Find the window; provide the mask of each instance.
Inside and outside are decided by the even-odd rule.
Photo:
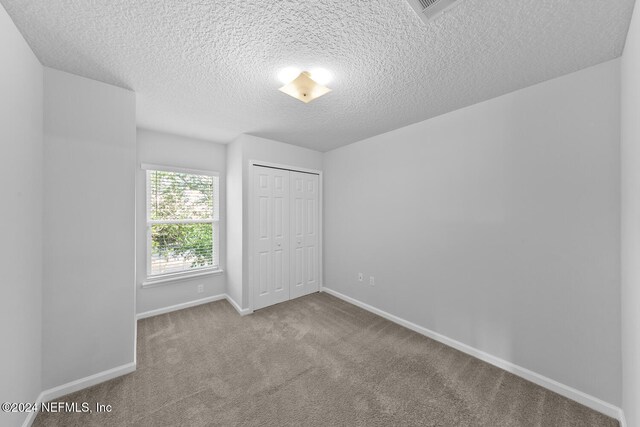
[[[218,269],[218,251],[219,221],[218,202],[219,186],[217,173],[209,172],[190,171],[146,165],[142,165],[146,170],[147,216],[147,275],[151,278],[161,278],[182,273]]]

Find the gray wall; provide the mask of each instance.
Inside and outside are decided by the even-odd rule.
[[[417,324],[617,405],[621,404],[620,301],[620,227],[619,142],[620,134],[619,61],[616,60],[329,152],[325,156],[325,286]],[[357,280],[358,271],[377,279],[374,288]]]
[[[640,6],[636,4],[622,60],[621,72],[622,98],[622,137],[621,141],[622,175],[622,346],[623,370],[623,408],[629,427],[640,427]]]
[[[45,161],[44,166],[45,187],[43,321],[43,389],[50,388],[135,361],[134,343],[135,249],[135,96],[133,92],[45,67],[44,126]]]
[[[226,203],[226,145],[164,133],[139,129],[137,133],[137,170],[136,175],[137,233],[137,314],[149,311],[226,293],[226,279],[225,275],[203,276],[164,283],[154,287],[142,288],[140,284],[146,280],[146,216],[145,171],[140,168],[140,163],[145,163],[219,172],[220,198],[221,213],[220,218],[220,243],[219,248],[220,266],[224,271],[226,264],[226,228],[224,207]],[[200,284],[204,285],[204,292],[198,293],[197,288]]]
[[[233,194],[229,200],[228,212],[229,222],[228,230],[229,242],[229,257],[235,259],[230,265],[228,291],[232,298],[244,308],[249,308],[249,291],[248,274],[249,264],[248,241],[249,237],[247,233],[249,217],[248,193],[249,177],[249,161],[254,160],[310,169],[322,170],[323,160],[323,154],[313,150],[250,135],[242,134],[229,146],[227,159],[228,163],[229,195]],[[242,261],[236,261],[239,254]]]
[[[0,211],[0,233],[3,243],[0,247],[0,268],[2,272],[0,306],[0,324],[4,326],[0,354],[0,402],[34,402],[41,390],[41,332],[42,256],[43,184],[42,180],[43,114],[43,68],[1,5],[0,7],[0,56],[2,63],[0,67],[0,152],[0,196],[2,207]],[[0,412],[0,426],[20,425],[27,414]]]

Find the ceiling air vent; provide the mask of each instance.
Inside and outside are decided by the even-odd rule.
[[[458,0],[406,0],[425,23],[429,23],[438,17],[444,12],[460,1]]]

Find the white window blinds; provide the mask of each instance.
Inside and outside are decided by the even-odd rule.
[[[158,276],[196,270],[218,267],[218,224],[219,220],[218,207],[218,176],[183,172],[175,170],[146,169],[147,197],[147,237],[148,276]]]

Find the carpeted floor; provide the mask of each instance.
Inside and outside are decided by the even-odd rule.
[[[207,426],[211,425],[290,426],[376,426],[407,425],[436,426],[618,426],[616,421],[531,383],[321,292],[261,310],[250,316],[240,317],[226,300],[142,320],[138,324],[137,372],[58,399],[66,401],[111,404],[112,413],[69,414],[39,413],[34,426],[134,425],[139,426]]]

